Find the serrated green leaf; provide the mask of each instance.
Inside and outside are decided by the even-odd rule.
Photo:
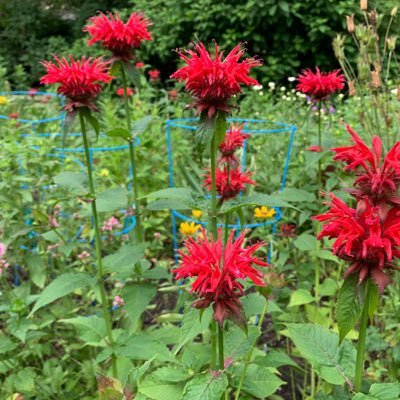
[[[183,395],[181,400],[220,400],[222,395],[227,387],[228,385],[228,380],[225,374],[221,372],[213,373],[207,372],[196,376],[190,381],[185,386]]]
[[[103,258],[103,265],[105,272],[111,273],[122,274],[126,274],[133,273],[134,271],[135,264],[143,258],[146,247],[145,242],[140,244],[127,244],[120,247],[116,253],[108,255]]]
[[[130,139],[131,137],[131,136],[128,130],[123,128],[116,128],[109,131],[105,132],[106,135],[110,137],[119,137],[125,139]]]
[[[310,303],[314,301],[315,300],[314,296],[312,296],[310,292],[304,289],[298,289],[292,293],[290,299],[290,301],[288,307],[293,307],[302,305]]]
[[[360,315],[361,311],[360,302],[357,289],[358,287],[358,280],[356,274],[352,274],[345,279],[339,292],[336,308],[336,317],[338,324],[340,342],[342,342],[350,330],[353,329]]]
[[[299,235],[293,242],[296,248],[297,248],[302,251],[314,251],[316,250],[318,245],[318,241],[315,236],[311,235],[307,233],[302,233],[304,234]]]
[[[86,273],[71,272],[59,276],[46,287],[39,296],[32,310],[29,315],[30,316],[35,312],[41,308],[54,301],[66,295],[71,293],[75,290],[94,285],[97,280]]]
[[[82,173],[78,173],[67,171],[59,174],[54,177],[54,182],[59,186],[67,190],[76,194],[83,194],[88,192],[88,185],[87,176]]]
[[[128,194],[125,188],[120,187],[108,189],[96,195],[97,212],[108,212],[117,211],[126,208],[128,203]]]
[[[125,302],[124,308],[126,309],[131,321],[133,331],[136,331],[140,317],[150,303],[153,298],[157,293],[157,289],[154,285],[147,283],[143,283],[137,284],[133,283],[125,286],[122,291],[122,296]]]

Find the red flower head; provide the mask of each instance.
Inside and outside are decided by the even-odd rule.
[[[326,73],[321,73],[317,66],[315,73],[309,69],[305,70],[299,75],[298,80],[298,84],[296,89],[306,94],[311,97],[315,101],[319,101],[324,100],[334,93],[343,89],[344,87],[344,77],[340,70],[336,70],[332,72]]]
[[[154,82],[159,80],[160,75],[160,71],[156,69],[152,69],[154,70],[149,70],[148,72],[150,80],[150,81]]]
[[[11,113],[7,116],[11,119],[18,119],[19,115],[20,114],[16,112],[15,113]]]
[[[136,68],[139,69],[144,68],[145,64],[142,62],[137,62],[135,65]]]
[[[117,95],[123,98],[124,96],[124,89],[125,88],[121,87],[117,89],[116,92]],[[130,97],[134,94],[134,90],[130,89],[132,88],[127,88],[127,96]]]
[[[322,146],[314,145],[310,146],[305,150],[307,150],[313,152],[322,152],[326,149]]]
[[[38,91],[38,89],[36,88],[30,88],[28,92],[28,95],[32,98],[34,98],[36,95]]]
[[[280,231],[282,232],[279,234],[283,237],[296,237],[296,226],[297,225],[293,224],[284,223],[280,225]]]
[[[243,147],[244,142],[248,135],[242,132],[244,125],[233,124],[235,125],[231,125],[229,132],[225,136],[224,141],[220,144],[219,149],[221,153],[221,157],[219,161],[222,163],[228,163],[230,166],[237,167],[239,162],[235,154],[234,154],[237,149]]]
[[[187,64],[175,72],[170,77],[185,83],[186,90],[194,97],[194,102],[193,106],[197,109],[197,113],[206,112],[210,118],[218,111],[230,113],[232,106],[230,103],[231,98],[236,95],[241,93],[241,83],[248,86],[260,84],[257,81],[249,76],[250,70],[254,67],[262,65],[261,61],[254,58],[248,58],[238,62],[244,53],[241,43],[230,51],[227,56],[223,58],[224,53],[216,43],[215,50],[213,59],[202,42],[195,44],[195,50],[178,51],[178,55]]]
[[[359,283],[363,282],[366,278],[371,277],[382,292],[389,282],[389,278],[384,271],[398,268],[394,264],[394,260],[400,257],[400,208],[394,207],[382,217],[382,213],[378,206],[374,206],[366,199],[364,210],[359,211],[349,207],[341,200],[330,193],[331,202],[327,203],[331,208],[324,214],[312,218],[324,224],[323,229],[318,236],[318,240],[324,237],[331,239],[336,239],[333,244],[333,253],[342,259],[350,262],[350,266],[345,273],[345,277],[354,273],[358,274]]]
[[[207,308],[212,302],[214,312],[213,317],[222,326],[225,319],[230,318],[239,323],[245,323],[242,314],[242,306],[239,299],[244,293],[243,286],[238,280],[249,278],[255,285],[264,286],[261,272],[253,266],[253,264],[264,267],[269,265],[253,255],[264,243],[260,242],[244,248],[246,230],[234,241],[235,230],[232,230],[224,247],[222,229],[218,230],[218,241],[208,237],[204,228],[201,235],[195,239],[189,236],[185,242],[186,251],[179,251],[181,262],[179,266],[172,271],[176,275],[176,279],[196,277],[192,284],[191,292],[196,292],[201,298],[192,304],[197,308]]]
[[[245,184],[256,185],[256,182],[250,179],[251,173],[247,172],[241,172],[239,168],[233,169],[229,169],[225,166],[223,169],[217,168],[216,171],[216,188],[217,192],[220,197],[221,202],[235,197],[241,192],[245,189]],[[212,186],[211,177],[211,173],[208,173],[204,182],[204,187],[207,187],[208,190],[211,190]]]
[[[105,62],[100,58],[93,59],[84,57],[80,60],[76,60],[71,55],[68,62],[67,58],[61,58],[55,57],[55,62],[41,62],[47,70],[47,74],[42,77],[40,82],[43,84],[60,84],[57,90],[58,93],[67,97],[69,102],[65,107],[65,111],[73,111],[79,107],[88,107],[95,110],[96,108],[93,103],[95,97],[101,92],[102,88],[101,83],[109,83],[113,77],[109,75],[108,62]]]
[[[178,90],[172,89],[168,91],[168,96],[170,100],[175,101],[177,99],[178,95]]]
[[[397,194],[397,189],[400,184],[400,142],[397,142],[388,152],[382,161],[382,140],[376,135],[372,140],[372,146],[370,149],[350,126],[345,125],[352,138],[353,145],[349,146],[339,147],[331,149],[336,153],[333,159],[343,161],[346,165],[345,170],[356,171],[357,177],[354,183],[355,189],[348,190],[353,196],[360,200],[367,196],[372,200],[375,205],[381,205],[385,202],[400,205],[400,198]]]
[[[114,60],[120,60],[129,61],[133,56],[133,49],[139,47],[143,41],[152,39],[150,32],[147,29],[151,24],[144,14],[139,12],[132,13],[126,23],[123,22],[118,14],[114,15],[110,13],[107,15],[101,13],[89,19],[89,23],[84,29],[91,37],[88,43],[89,46],[99,41],[104,48],[112,52]]]

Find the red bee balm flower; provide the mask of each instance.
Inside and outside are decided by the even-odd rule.
[[[69,61],[65,58],[61,58],[55,57],[55,63],[51,62],[41,62],[47,70],[47,74],[42,77],[40,82],[43,84],[60,84],[57,90],[58,93],[67,97],[70,101],[65,106],[65,111],[73,111],[79,107],[88,107],[95,110],[97,109],[93,103],[95,97],[102,91],[102,87],[101,83],[109,83],[113,77],[109,75],[109,63],[105,62],[100,58],[94,59],[82,57],[82,60],[76,60],[70,55]]]
[[[243,286],[238,280],[250,279],[253,283],[259,286],[265,286],[262,280],[262,274],[253,264],[264,267],[269,265],[253,255],[264,243],[261,242],[247,247],[242,247],[245,240],[246,230],[234,241],[235,230],[231,232],[224,247],[222,229],[218,230],[218,241],[208,237],[204,228],[201,235],[195,239],[188,237],[185,243],[186,251],[178,251],[182,259],[178,268],[171,271],[176,275],[176,279],[196,277],[192,285],[191,292],[196,292],[201,298],[193,303],[193,307],[200,308],[207,308],[212,302],[214,312],[213,317],[222,326],[225,319],[230,318],[239,324],[245,322],[242,312],[242,306],[239,299],[244,293]]]
[[[116,94],[120,97],[124,97],[124,89],[125,88],[121,87],[116,90]],[[131,88],[127,88],[127,96],[130,97],[134,94],[134,92]]]
[[[220,144],[219,149],[221,153],[221,157],[219,161],[222,163],[227,163],[231,166],[236,167],[238,164],[238,160],[235,154],[234,154],[236,150],[243,147],[244,142],[248,135],[242,132],[244,125],[234,124],[236,125],[231,125],[229,132],[225,136],[224,141]]]
[[[317,66],[315,73],[309,69],[305,70],[299,75],[298,80],[298,84],[296,89],[308,95],[315,101],[319,101],[324,100],[334,93],[343,89],[344,87],[344,77],[339,69],[332,72],[326,73],[321,72]]]
[[[150,81],[154,82],[159,80],[160,75],[160,71],[156,69],[155,69],[148,71],[149,76],[150,80]]]
[[[206,112],[210,118],[219,110],[223,112],[230,113],[232,106],[230,103],[231,98],[236,95],[241,93],[241,84],[252,86],[260,84],[257,81],[249,76],[250,70],[254,67],[262,65],[261,61],[254,58],[248,58],[238,62],[244,53],[241,43],[230,51],[227,56],[223,59],[223,52],[217,44],[215,44],[215,50],[213,59],[202,42],[195,44],[195,50],[178,51],[179,56],[187,64],[176,71],[171,77],[181,82],[185,83],[186,90],[194,96],[194,102],[193,106],[197,109],[197,113]]]
[[[400,205],[400,198],[397,194],[397,189],[400,184],[400,142],[397,142],[388,152],[382,161],[382,141],[378,136],[374,136],[372,140],[372,146],[370,149],[350,126],[345,125],[352,138],[353,145],[349,146],[339,147],[331,149],[336,153],[333,159],[343,161],[346,165],[345,170],[356,171],[357,177],[354,183],[355,189],[349,189],[348,191],[359,200],[367,196],[372,199],[375,205],[381,204],[384,202]]]
[[[217,168],[216,171],[216,189],[221,201],[236,197],[241,191],[245,190],[245,184],[256,185],[256,182],[250,179],[251,173],[247,172],[241,172],[239,168],[233,169],[229,169],[225,166],[223,169]],[[211,172],[206,177],[203,187],[204,185],[209,191],[212,187],[211,176]]]
[[[144,14],[139,12],[132,13],[126,23],[123,22],[118,14],[114,15],[110,13],[106,15],[102,13],[89,19],[89,23],[84,29],[91,37],[88,43],[89,46],[97,42],[101,43],[103,47],[113,53],[114,60],[120,60],[129,61],[133,56],[133,49],[139,47],[143,41],[152,39],[150,32],[147,29],[151,24]]]
[[[356,272],[360,283],[370,276],[382,292],[389,282],[389,277],[385,274],[385,270],[397,269],[394,263],[395,258],[400,258],[400,208],[394,207],[383,216],[379,206],[375,206],[367,199],[364,207],[361,211],[348,207],[344,202],[332,194],[330,194],[332,202],[326,203],[332,208],[324,214],[312,218],[324,224],[323,229],[318,236],[318,240],[324,237],[331,239],[336,239],[333,244],[333,253],[344,260],[349,261],[350,265],[345,273],[345,277]]]

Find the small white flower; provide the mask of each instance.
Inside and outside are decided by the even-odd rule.
[[[264,88],[263,87],[262,85],[255,85],[251,88],[253,88],[253,90],[258,91]]]
[[[286,91],[286,87],[285,86],[281,86],[280,89],[280,91]]]
[[[269,88],[274,89],[276,85],[275,82],[269,82],[268,84]]]
[[[288,81],[291,82],[293,82],[297,79],[294,77],[288,77]]]
[[[263,96],[264,93],[261,91],[259,93],[260,96]]]
[[[397,94],[399,90],[398,88],[391,90],[391,92],[392,94],[397,95]]]

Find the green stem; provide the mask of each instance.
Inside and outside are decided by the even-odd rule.
[[[365,299],[362,313],[360,322],[358,343],[357,348],[356,366],[355,379],[355,392],[359,392],[361,388],[363,374],[364,368],[365,344],[366,340],[366,333],[368,321],[370,296],[370,281],[368,280],[366,284],[365,293]]]
[[[219,368],[220,370],[224,370],[224,350],[223,331],[223,325],[222,327],[219,323],[218,326],[218,344],[219,364]]]
[[[105,323],[109,344],[113,349],[114,345],[114,341],[112,331],[112,325],[109,312],[109,305],[105,286],[103,280],[102,249],[101,233],[99,226],[97,210],[93,177],[90,154],[89,153],[89,145],[83,112],[79,112],[80,124],[81,124],[82,134],[84,144],[86,164],[88,177],[90,194],[92,198],[91,204],[94,228],[95,232],[95,247],[96,255],[97,279],[100,290],[101,300],[101,304],[103,311],[103,316]],[[114,352],[111,357],[113,376],[117,379],[117,366]]]
[[[216,240],[218,235],[217,222],[217,203],[216,180],[216,157],[217,153],[216,142],[216,136],[214,133],[211,143],[210,147],[211,171],[211,182],[212,186],[211,191],[211,229],[214,240]]]
[[[235,396],[235,400],[238,400],[240,395],[244,379],[245,376],[247,371],[248,365],[250,362],[256,343],[254,343],[251,348],[245,360],[245,364],[240,378],[239,384],[237,388]],[[258,328],[261,329],[267,310],[268,306],[268,301],[265,302],[265,303],[261,314],[257,325]]]
[[[212,320],[211,325],[211,347],[212,351],[211,356],[211,368],[212,370],[216,370],[217,347],[216,333],[217,329],[217,324],[215,320]]]
[[[321,150],[322,144],[322,137],[321,130],[322,132],[321,123],[321,117],[322,101],[319,101],[318,106],[318,145]],[[321,157],[318,161],[318,190],[322,190],[322,162]]]
[[[136,159],[135,150],[132,140],[128,140],[129,146],[130,161],[132,173],[132,186],[134,198],[135,207],[136,225],[135,229],[136,237],[137,242],[143,242],[143,232],[142,228],[141,219],[139,199],[139,189],[137,177]],[[121,73],[124,92],[124,102],[126,118],[126,124],[128,132],[131,133],[131,129],[132,125],[130,112],[129,99],[127,91],[127,81],[126,77],[125,68],[123,64],[121,64]]]

